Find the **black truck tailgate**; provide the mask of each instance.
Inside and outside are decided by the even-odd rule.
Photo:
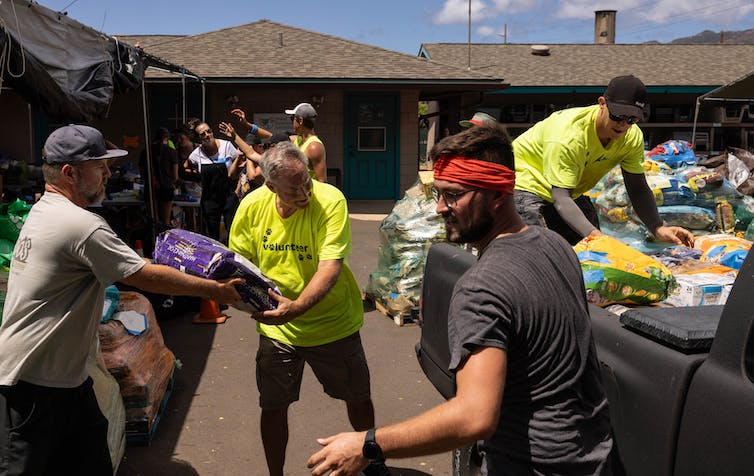
[[[614,429],[616,443],[628,475],[672,475],[680,423],[688,389],[693,375],[706,358],[707,353],[686,353],[631,330],[621,324],[617,315],[590,304],[592,328],[610,407],[611,422]]]

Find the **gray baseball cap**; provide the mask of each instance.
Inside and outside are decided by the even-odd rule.
[[[80,162],[88,160],[116,158],[127,155],[129,151],[118,149],[107,149],[102,134],[96,129],[89,126],[73,124],[61,127],[52,132],[46,141],[42,152],[44,160],[49,164],[60,163]]]
[[[302,118],[314,118],[318,116],[315,109],[311,104],[307,103],[300,103],[293,109],[286,109],[285,114],[291,115],[298,116]]]

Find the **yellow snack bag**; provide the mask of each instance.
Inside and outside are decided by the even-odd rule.
[[[675,285],[675,279],[669,269],[659,261],[636,250],[616,239],[606,235],[586,237],[574,246],[574,250],[579,258],[589,301],[600,306],[617,303],[646,305],[665,300]]]

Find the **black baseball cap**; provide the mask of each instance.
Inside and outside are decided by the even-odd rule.
[[[245,142],[250,145],[258,145],[262,144],[262,140],[255,135],[250,133],[249,135],[248,133],[245,139]]]
[[[614,77],[609,83],[603,95],[605,98],[609,112],[614,115],[619,116],[629,116],[643,118],[645,114],[645,110],[647,95],[646,87],[642,81],[632,75]]]
[[[290,141],[290,138],[288,133],[275,132],[272,135],[267,141],[268,144],[276,144],[280,142],[289,141]]]

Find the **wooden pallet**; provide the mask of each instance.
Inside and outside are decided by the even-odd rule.
[[[418,321],[418,308],[414,308],[409,312],[397,312],[389,310],[383,303],[369,295],[364,295],[364,301],[369,305],[373,305],[375,309],[393,320],[397,326],[403,326],[409,324],[416,324]]]
[[[143,421],[129,422],[127,420],[125,430],[126,442],[128,446],[150,446],[153,439],[163,413],[166,407],[175,385],[174,379],[174,375],[171,375],[168,386],[161,400],[157,413],[152,422]]]

